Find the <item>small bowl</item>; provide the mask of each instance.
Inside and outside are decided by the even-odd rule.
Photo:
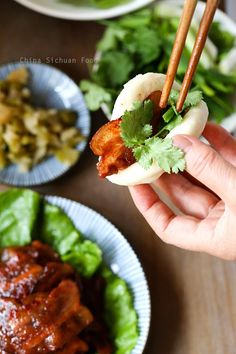
[[[76,228],[88,239],[98,244],[103,252],[103,259],[113,272],[126,281],[133,295],[134,306],[138,316],[139,337],[136,346],[132,351],[131,354],[142,354],[146,344],[149,332],[151,316],[151,306],[149,289],[145,275],[141,265],[135,253],[123,235],[117,230],[115,226],[98,213],[87,207],[81,204],[64,198],[52,196],[47,196],[46,200],[50,203],[59,207],[69,216]]]
[[[27,64],[23,64],[18,62],[4,65],[0,67],[0,80],[5,78],[11,71],[23,66],[29,70],[30,74],[29,87],[32,93],[32,99],[35,105],[48,108],[67,109],[77,112],[78,117],[76,125],[86,139],[75,147],[82,153],[86,147],[88,138],[90,134],[91,119],[82,94],[77,84],[64,73],[57,69],[49,65],[33,63]],[[72,166],[67,166],[59,162],[54,156],[47,158],[35,166],[28,172],[24,173],[19,172],[17,165],[12,164],[0,171],[0,182],[3,183],[16,186],[31,186],[43,184],[53,180],[62,175],[69,170]]]

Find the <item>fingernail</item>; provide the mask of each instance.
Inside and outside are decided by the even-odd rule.
[[[191,137],[183,135],[178,135],[173,137],[173,141],[174,145],[185,151],[189,150],[189,149],[192,145]]]

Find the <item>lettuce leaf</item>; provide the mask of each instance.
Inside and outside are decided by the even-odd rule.
[[[75,227],[69,217],[58,207],[45,202],[43,212],[41,232],[41,240],[50,245],[59,253],[63,261],[68,262],[84,276],[86,277],[90,277],[96,272],[102,261],[102,253],[99,247],[94,243],[88,240],[84,240],[80,232]]]
[[[18,246],[25,245],[31,242],[31,239],[38,213],[41,199],[38,194],[29,190],[14,189],[10,189],[0,194],[0,248],[11,246],[20,245]]]
[[[115,354],[130,354],[132,350],[135,346],[137,342],[138,338],[138,329],[137,325],[138,321],[136,313],[133,306],[133,300],[130,292],[127,285],[124,280],[120,279],[119,277],[112,273],[110,269],[105,266],[101,270],[101,275],[106,279],[105,300],[105,317],[106,321],[111,333],[111,338],[113,339],[116,349]]]

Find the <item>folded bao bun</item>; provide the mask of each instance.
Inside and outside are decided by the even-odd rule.
[[[112,120],[122,117],[126,110],[132,110],[134,101],[139,101],[143,102],[149,95],[155,91],[162,91],[165,81],[166,75],[154,73],[148,73],[144,74],[139,74],[124,85],[124,89],[122,90],[115,103],[111,119]],[[118,173],[105,177],[110,181],[115,184],[127,186],[140,184],[151,183],[160,177],[165,172],[155,163],[148,169],[146,170],[137,162],[122,170],[121,169]],[[208,118],[208,109],[205,102],[201,101],[198,105],[190,109],[183,118],[183,121],[168,134],[166,138],[171,138],[178,134],[186,134],[198,137],[202,134]],[[175,82],[173,86],[173,89],[180,91],[180,85]]]

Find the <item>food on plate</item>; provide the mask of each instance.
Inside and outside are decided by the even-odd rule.
[[[105,9],[111,8],[122,4],[127,2],[129,0],[87,0],[86,2],[87,4],[98,8]],[[64,3],[70,5],[79,5],[81,4],[81,0],[58,0],[62,3]],[[84,6],[84,1],[83,4]]]
[[[81,82],[81,88],[84,93],[88,107],[92,110],[96,110],[102,107],[108,117],[110,117],[114,103],[123,85],[132,78],[141,73],[153,72],[166,73],[181,13],[181,6],[165,1],[155,5],[151,8],[147,8],[132,14],[126,15],[115,20],[105,22],[105,32],[97,46],[98,53],[93,70],[90,70],[91,81],[85,80]],[[209,109],[210,118],[218,122],[235,111],[235,107],[231,104],[231,96],[236,90],[236,66],[232,67],[232,58],[236,58],[236,39],[234,35],[226,31],[218,22],[214,22],[210,32],[193,82],[192,89],[201,90],[205,101]],[[176,78],[178,82],[182,82],[189,61],[200,20],[196,14],[187,38],[186,45],[181,59]]]
[[[79,353],[116,354],[130,354],[135,346],[138,338],[137,317],[133,304],[131,293],[126,283],[111,271],[104,263],[102,259],[102,252],[96,243],[86,240],[75,227],[69,217],[58,207],[50,204],[40,197],[38,193],[22,189],[11,189],[0,194],[0,341],[0,353],[56,353],[75,354]]]
[[[0,170],[12,163],[18,165],[21,172],[26,172],[36,165],[44,159],[50,156],[55,156],[58,160],[67,165],[72,165],[79,159],[79,152],[76,147],[84,138],[79,130],[76,126],[77,116],[75,112],[68,110],[59,110],[52,108],[43,108],[35,107],[32,102],[32,94],[28,86],[30,75],[29,71],[24,66],[11,72],[5,79],[0,81]]]
[[[160,109],[159,103],[166,76],[162,74],[152,73],[147,73],[138,75],[125,84],[115,103],[112,114],[111,121],[100,128],[95,134],[90,142],[90,146],[95,155],[99,156],[97,167],[100,177],[106,177],[112,182],[121,185],[133,185],[152,182],[161,176],[165,172],[172,173],[177,173],[184,170],[185,166],[184,153],[178,148],[173,145],[171,139],[175,134],[187,134],[199,137],[203,130],[208,118],[208,109],[206,104],[202,99],[202,95],[200,91],[193,91],[188,94],[182,111],[178,113],[175,107],[178,97],[178,93],[180,86],[175,82],[170,96],[168,105],[164,110]]]
[[[112,354],[112,347],[109,341],[107,328],[101,317],[101,297],[104,285],[101,278],[95,277],[90,284],[78,275],[69,264],[61,262],[59,257],[51,247],[38,241],[33,241],[31,245],[5,248],[1,249],[0,260],[0,307],[1,311],[0,330],[0,343],[1,352],[10,353],[50,353],[54,352],[70,354],[75,353],[87,353],[90,349],[100,354]],[[96,299],[96,305],[94,300],[90,304],[90,299]]]

